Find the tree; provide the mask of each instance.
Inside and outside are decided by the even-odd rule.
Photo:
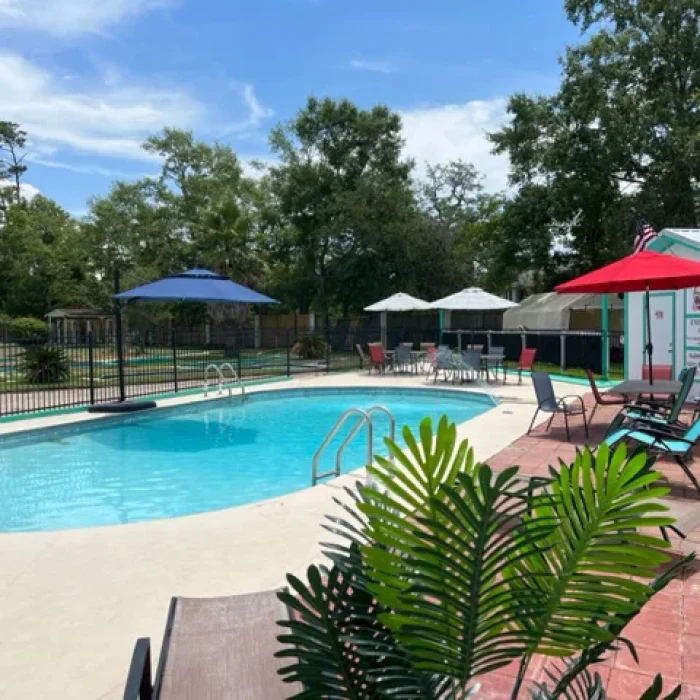
[[[392,288],[398,262],[406,251],[401,230],[413,207],[409,178],[411,163],[402,159],[401,123],[398,116],[382,105],[363,111],[348,101],[310,98],[305,106],[291,122],[272,131],[271,144],[281,163],[270,170],[271,185],[285,225],[280,228],[283,240],[278,247],[287,254],[287,264],[295,268],[294,277],[302,287],[294,296],[308,301],[309,306],[324,314],[332,307],[343,313],[361,308]]]
[[[18,204],[22,202],[21,187],[21,178],[28,168],[23,162],[26,154],[21,153],[25,147],[27,133],[21,129],[17,123],[6,121],[0,121],[0,151],[3,155],[0,159],[0,210],[6,215],[8,206],[13,203]],[[4,181],[13,181],[12,186],[2,186]]]
[[[562,62],[563,76],[559,91],[550,97],[513,96],[508,104],[512,122],[493,137],[496,152],[509,154],[512,183],[520,187],[535,186],[546,188],[550,221],[571,219],[579,210],[582,214],[572,232],[571,250],[558,261],[567,265],[570,272],[585,271],[631,251],[634,211],[639,209],[657,226],[696,226],[698,219],[698,183],[700,179],[700,115],[696,106],[700,88],[700,36],[697,31],[700,9],[696,0],[634,2],[630,0],[566,0],[567,15],[587,34],[583,44],[569,48]],[[538,231],[538,238],[544,237],[545,230]]]
[[[527,687],[529,698],[603,700],[607,697],[600,676],[590,668],[619,646],[624,629],[650,599],[678,574],[693,554],[657,576],[656,568],[669,563],[668,542],[640,530],[672,524],[665,506],[655,500],[669,491],[656,483],[659,475],[643,451],[627,457],[624,445],[612,452],[602,444],[595,456],[586,448],[569,464],[561,463],[540,486],[519,479],[517,466],[496,474],[486,465],[476,463],[466,442],[456,442],[456,426],[443,417],[434,433],[429,418],[421,423],[419,437],[404,429],[407,448],[387,440],[392,459],[377,458],[377,465],[367,467],[375,485],[346,489],[349,500],[342,515],[327,519],[332,541],[325,546],[330,568],[309,567],[306,581],[288,575],[290,591],[278,596],[294,612],[279,640],[285,647],[277,654],[290,661],[280,672],[287,680],[301,682],[305,688],[296,698],[328,697],[364,700],[389,698],[458,700],[476,695],[479,676],[517,661],[519,667],[510,698],[524,696],[528,669],[535,653],[555,659],[545,667],[546,678]],[[657,677],[644,700],[661,698],[661,677]],[[671,700],[680,694],[680,686],[663,698]]]

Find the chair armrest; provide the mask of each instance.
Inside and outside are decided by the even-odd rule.
[[[641,420],[639,421],[634,421],[630,427],[631,430],[639,430],[648,434],[662,438],[680,439],[686,442],[689,442],[682,437],[683,428],[676,427],[666,424],[662,424],[652,423]]]
[[[146,638],[139,638],[135,645],[124,691],[123,700],[153,700],[153,694],[151,660],[150,639]]]

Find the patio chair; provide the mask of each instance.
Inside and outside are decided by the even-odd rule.
[[[522,382],[522,371],[532,371],[534,365],[534,361],[536,353],[536,349],[523,348],[521,352],[516,368],[518,372],[518,380],[520,385]]]
[[[653,376],[655,380],[672,380],[672,367],[669,365],[653,365]],[[647,364],[644,364],[642,370],[642,379],[649,381],[649,368]]]
[[[599,406],[622,406],[629,402],[624,396],[612,396],[601,394],[591,369],[586,369],[585,372],[589,382],[595,401],[595,403],[589,418],[589,423],[592,423],[596,411]]]
[[[368,369],[368,373],[370,374],[373,367],[371,360],[365,354],[360,344],[356,344],[355,346],[358,353],[360,357],[362,365],[362,369]]]
[[[481,361],[481,351],[473,350],[462,351],[461,355],[455,356],[453,359],[455,370],[453,377],[453,383],[456,379],[458,374],[461,374],[462,379],[467,381],[478,380],[482,370]]]
[[[651,402],[646,400],[633,404],[626,404],[612,421],[607,433],[609,435],[627,423],[642,426],[649,424],[655,426],[665,426],[674,433],[684,432],[686,425],[679,418],[693,384],[697,368],[693,366],[684,368],[681,374],[682,378],[681,390],[672,404]]]
[[[384,373],[387,367],[391,365],[391,362],[384,352],[383,346],[379,343],[370,343],[368,344],[371,366],[379,372],[377,373]]]
[[[621,441],[632,441],[660,454],[673,457],[691,481],[696,489],[700,493],[700,484],[688,465],[692,458],[692,449],[700,437],[700,420],[697,420],[681,434],[677,434],[666,426],[648,424],[644,425],[638,424],[622,427],[604,438],[604,443],[612,448]]]
[[[438,348],[434,355],[434,359],[430,358],[433,365],[434,377],[434,385],[436,382],[440,371],[443,371],[445,376],[445,382],[449,379],[450,375],[454,375],[455,368],[453,360],[453,354],[451,350],[448,346],[446,349],[442,348]]]
[[[565,422],[567,441],[570,441],[569,416],[582,415],[586,438],[589,434],[584,402],[582,397],[577,395],[568,395],[560,398],[556,397],[551,380],[548,374],[541,372],[532,372],[531,376],[537,399],[537,409],[526,434],[530,434],[540,411],[552,414],[546,426],[546,431],[550,429],[552,422],[557,414],[563,414]],[[580,406],[566,401],[574,399]]]
[[[406,346],[404,343],[395,347],[393,367],[394,372],[403,371],[412,371],[413,367],[413,358],[411,348]]]
[[[146,638],[137,639],[123,696],[125,700],[188,700],[192,698],[206,698],[210,700],[227,700],[231,698],[264,698],[268,700],[282,700],[303,690],[299,684],[286,684],[278,674],[278,670],[289,662],[286,658],[275,658],[275,652],[282,648],[277,639],[280,629],[276,622],[290,616],[275,590],[227,597],[194,599],[177,597],[172,599],[167,619],[163,643],[153,684],[152,679],[150,639]]]
[[[425,352],[426,352],[431,348],[436,348],[435,343],[429,342],[423,342],[419,343],[419,345],[420,351]]]

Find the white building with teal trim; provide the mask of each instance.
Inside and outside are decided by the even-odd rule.
[[[700,287],[676,291],[651,292],[651,319],[654,366],[670,366],[673,378],[677,377],[681,368],[688,365],[700,365]],[[625,377],[631,379],[641,379],[645,362],[646,326],[644,322],[644,293],[629,293],[624,295],[624,349]],[[647,249],[694,260],[700,261],[700,229],[665,229],[648,245]],[[700,395],[700,376],[697,376],[692,396]]]

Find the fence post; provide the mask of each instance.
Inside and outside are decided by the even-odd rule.
[[[487,342],[487,347],[486,345],[487,354],[490,354],[492,342],[492,335],[490,330],[486,332]]]
[[[286,376],[291,378],[291,357],[290,336],[290,330],[288,326],[286,334]]]
[[[560,370],[563,375],[566,370],[566,334],[562,332],[560,335]]]
[[[329,326],[326,321],[326,370],[329,374],[331,370],[331,338]]]
[[[119,393],[119,401],[123,403],[126,399],[125,392],[124,360],[123,351],[123,332],[121,303],[116,300],[114,304],[115,322],[115,328],[117,351],[118,371]],[[114,295],[119,294],[120,290],[120,276],[119,269],[115,267],[114,274]]]
[[[93,342],[92,332],[90,330],[87,334],[88,346],[89,379],[89,399],[90,405],[95,405],[94,367]]]
[[[173,328],[171,332],[171,340],[173,361],[174,383],[174,390],[176,394],[179,390],[178,385],[178,376],[177,359],[177,355],[176,338],[175,329]]]
[[[239,378],[242,382],[242,356],[241,358],[243,339],[243,333],[242,329],[238,329],[238,342],[236,343],[237,351],[237,373]]]

